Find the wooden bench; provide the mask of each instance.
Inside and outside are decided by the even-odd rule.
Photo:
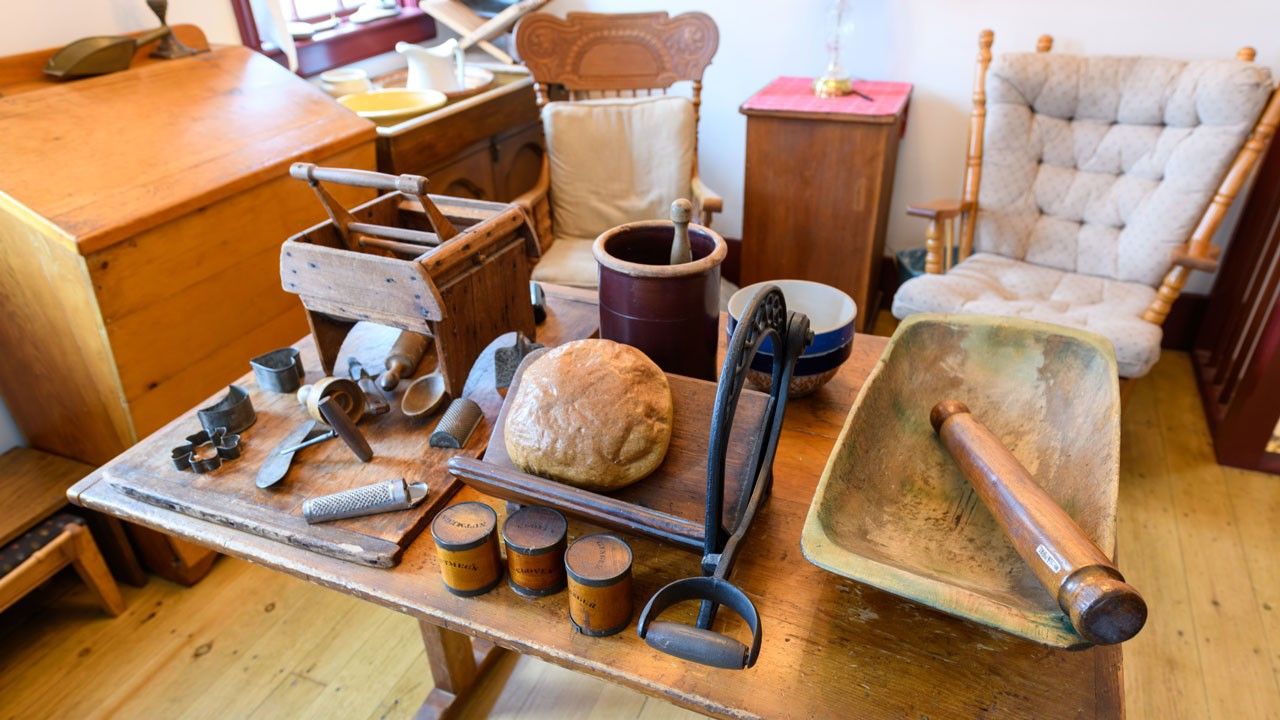
[[[68,504],[66,493],[68,487],[93,471],[93,467],[35,450],[17,448],[0,456],[0,548],[4,548],[30,532],[41,533],[54,532],[56,536],[26,558],[14,569],[0,577],[0,611],[5,609],[68,565],[72,565],[109,614],[118,615],[125,608],[119,590],[88,528],[79,521],[32,531]]]

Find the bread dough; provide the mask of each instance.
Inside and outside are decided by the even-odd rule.
[[[513,464],[525,472],[595,491],[616,490],[644,478],[660,465],[669,447],[673,422],[673,403],[667,379],[662,370],[637,348],[607,340],[589,339],[566,343],[543,354],[525,368],[508,410],[504,435],[507,452]]]

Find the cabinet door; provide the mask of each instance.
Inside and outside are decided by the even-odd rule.
[[[425,174],[429,181],[430,193],[450,196],[483,200],[495,200],[497,196],[494,185],[493,170],[489,140],[470,146],[456,156],[452,161]]]
[[[535,123],[499,136],[494,139],[494,182],[497,193],[496,200],[507,202],[533,187],[539,177],[545,153],[545,143],[541,123]]]

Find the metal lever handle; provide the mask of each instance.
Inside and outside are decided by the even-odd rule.
[[[745,593],[728,581],[717,577],[693,577],[675,581],[662,588],[649,600],[641,614],[637,627],[637,634],[652,647],[667,654],[709,666],[730,669],[744,669],[754,666],[759,654],[762,640],[762,630],[757,610]],[[743,618],[753,633],[750,647],[737,640],[711,630],[669,622],[652,622],[664,611],[673,605],[688,600],[708,601],[727,606]]]

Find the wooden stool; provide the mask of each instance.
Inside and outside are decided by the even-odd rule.
[[[68,565],[72,565],[106,611],[116,617],[126,608],[120,592],[83,520],[70,514],[60,513],[42,523],[0,550],[0,590],[0,611],[4,610]]]
[[[56,523],[49,519],[67,505],[66,489],[93,468],[36,450],[18,448],[0,455],[0,520],[0,553],[14,546],[23,545],[26,549],[19,562],[7,572],[0,568],[0,612],[71,563],[106,610],[114,616],[125,608],[119,591],[92,536],[79,517],[58,514]]]

